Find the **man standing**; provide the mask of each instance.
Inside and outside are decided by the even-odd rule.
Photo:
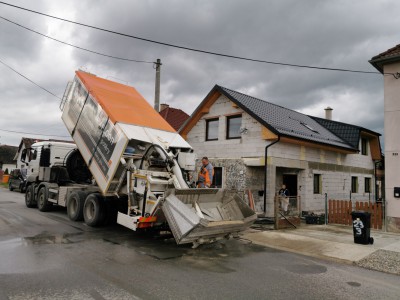
[[[214,172],[213,166],[212,166],[207,157],[203,157],[202,160],[202,166],[198,175],[198,179],[197,186],[199,188],[209,188],[211,185],[213,180]]]
[[[286,213],[288,212],[289,198],[290,194],[288,189],[287,189],[285,184],[283,184],[281,189],[279,190],[278,194],[280,197],[281,206],[282,210]]]

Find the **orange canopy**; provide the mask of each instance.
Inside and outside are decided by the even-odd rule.
[[[144,98],[137,92],[135,88],[98,77],[92,74],[87,73],[83,71],[76,71],[76,74],[92,96],[100,105],[113,123],[118,123],[117,122],[153,128],[171,132],[175,132],[172,126],[162,118]]]

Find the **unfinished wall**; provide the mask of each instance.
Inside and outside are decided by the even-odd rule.
[[[242,191],[251,190],[258,210],[263,211],[263,197],[258,196],[258,191],[263,189],[264,173],[264,156],[265,146],[272,143],[262,138],[262,130],[263,126],[235,105],[222,94],[211,107],[208,113],[203,116],[187,135],[187,140],[192,146],[199,157],[208,156],[213,165],[223,167],[223,188],[236,189]],[[323,211],[325,206],[325,192],[329,198],[346,199],[350,198],[351,176],[357,176],[359,183],[358,193],[352,193],[352,199],[368,201],[369,196],[374,200],[374,181],[373,176],[374,164],[370,155],[352,154],[346,154],[288,143],[279,142],[268,149],[267,212],[273,213],[273,200],[276,192],[282,183],[279,179],[282,174],[276,174],[277,168],[286,168],[294,170],[298,175],[298,185],[302,188],[297,191],[301,199],[301,210],[318,211]],[[226,116],[237,113],[242,113],[242,128],[246,128],[247,132],[242,134],[240,139],[226,140]],[[218,141],[205,141],[206,119],[219,117]],[[322,175],[322,194],[313,194],[313,173]],[[364,193],[364,177],[372,177],[372,191],[371,196]]]

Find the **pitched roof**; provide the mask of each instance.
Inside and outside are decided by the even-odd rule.
[[[370,62],[376,69],[382,73],[383,73],[383,65],[384,65],[391,62],[400,61],[400,44],[397,45],[371,58]]]
[[[358,146],[354,147],[344,140],[336,135],[312,118],[306,115],[275,104],[270,103],[263,100],[240,93],[220,86],[215,86],[218,90],[254,118],[273,132],[279,135],[308,141],[337,147],[352,150],[358,150]]]
[[[195,123],[197,123],[202,113],[205,113],[212,104],[218,98],[220,94],[224,95],[230,100],[264,126],[268,128],[273,133],[282,137],[287,137],[324,145],[331,146],[353,152],[357,152],[360,134],[360,130],[362,130],[379,137],[379,134],[358,126],[332,121],[323,122],[323,119],[309,116],[281,106],[217,85],[214,87],[181,128],[180,131],[183,135],[187,134]]]
[[[89,73],[81,71],[76,71],[77,76],[92,96],[97,101],[107,114],[110,119],[113,123],[119,122],[127,124],[130,124],[172,132],[176,132],[153,108],[139,93],[135,88],[105,79],[101,78]]]
[[[167,106],[167,107],[162,110],[159,113],[177,132],[179,129],[182,125],[189,117],[190,116],[180,109],[178,109]]]
[[[310,116],[312,118],[323,126],[328,129],[336,135],[340,137],[354,148],[358,148],[361,131],[363,130],[370,131],[358,126],[321,118]],[[381,135],[378,133],[373,133],[379,136]]]

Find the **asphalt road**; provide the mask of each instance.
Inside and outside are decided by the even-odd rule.
[[[400,299],[400,277],[347,265],[324,261],[254,245],[245,240],[233,240],[193,249],[189,246],[177,246],[170,236],[158,237],[141,236],[116,224],[101,228],[91,228],[82,223],[68,220],[65,210],[59,208],[47,213],[25,207],[23,194],[0,188],[0,299],[206,299]]]

